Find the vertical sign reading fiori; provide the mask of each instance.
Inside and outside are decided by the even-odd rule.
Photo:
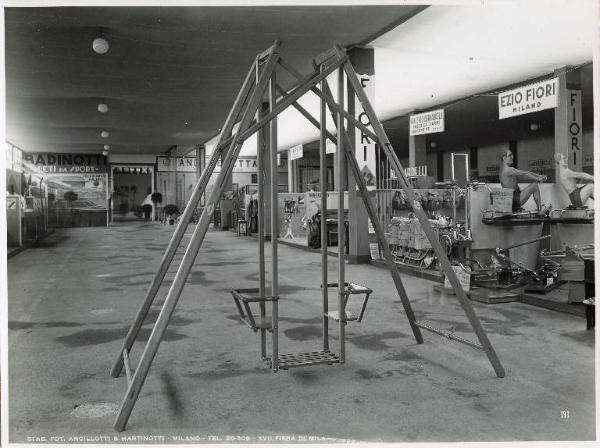
[[[566,146],[568,149],[568,159],[569,165],[573,170],[580,171],[583,169],[582,133],[582,117],[581,94],[580,90],[567,90],[567,99],[568,137],[567,135],[568,141]]]
[[[360,169],[368,189],[375,189],[376,185],[376,142],[361,130],[357,129],[355,136],[355,157]],[[375,79],[374,75],[358,74],[359,80],[369,101],[373,104],[374,98],[374,91]],[[358,120],[372,131],[371,123],[359,100],[355,101],[356,106],[355,115]]]

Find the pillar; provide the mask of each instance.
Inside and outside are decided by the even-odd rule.
[[[576,171],[583,171],[583,131],[582,127],[581,90],[581,85],[580,74],[578,70],[573,70],[568,67],[564,67],[555,71],[555,74],[558,79],[558,105],[555,109],[554,117],[555,127],[555,143],[554,154],[562,154],[567,156],[568,164],[569,168]]]
[[[362,199],[357,193],[356,182],[352,175],[348,175],[348,195],[349,245],[348,261],[353,264],[368,263],[370,259],[369,243],[376,241],[374,234],[369,234],[368,216]],[[355,150],[355,156],[361,170],[364,174],[369,189],[376,189],[376,161],[375,142],[352,126],[348,126],[348,135],[350,142],[354,142]],[[374,88],[372,84],[374,77],[374,49],[355,47],[348,52],[352,64],[371,102],[374,100]],[[362,108],[356,106],[356,99],[352,86],[347,82],[347,111],[360,119],[363,124],[368,124],[367,116],[362,114]],[[336,187],[340,179],[335,179]],[[333,160],[337,160],[337,152]]]
[[[413,136],[409,136],[409,167],[423,166],[427,165],[426,142],[426,135],[415,135]]]
[[[196,182],[199,182],[201,175],[205,168],[206,162],[206,148],[204,144],[200,144],[196,146],[196,165],[197,169],[196,174]],[[204,206],[205,200],[205,194],[203,193],[202,197],[199,203],[200,206]]]
[[[269,126],[267,125],[257,131],[257,150],[258,164],[257,168],[258,176],[259,190],[262,194],[260,199],[263,204],[262,209],[259,205],[259,210],[264,210],[264,217],[262,221],[264,226],[264,233],[265,241],[269,241],[271,237],[271,180],[271,172],[269,158],[270,139]],[[269,110],[269,102],[262,103],[261,118],[268,114]]]

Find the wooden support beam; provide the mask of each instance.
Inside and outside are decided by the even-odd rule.
[[[387,266],[390,272],[416,341],[420,344],[424,341],[420,330],[415,324],[416,320],[408,297],[392,254],[386,241],[381,224],[376,213],[376,210],[368,194],[365,183],[355,158],[354,144],[344,133],[344,141],[347,154],[348,162],[360,191],[365,191],[367,194],[361,194],[368,214],[375,229],[379,243],[383,246],[384,257]],[[325,92],[330,96],[330,89],[327,82],[325,82]],[[335,113],[330,109],[332,117]]]
[[[345,237],[344,189],[345,182],[344,182],[346,170],[344,152],[344,119],[342,114],[338,112],[336,121],[337,125],[337,167],[340,181],[338,187],[338,310],[340,318],[338,328],[339,328],[340,350],[339,357],[341,365],[345,363],[345,321],[346,317],[345,308]],[[341,66],[338,70],[338,99],[339,103],[343,108],[344,100],[344,72]],[[326,289],[326,284],[322,286]]]
[[[328,314],[329,310],[328,299],[328,240],[327,217],[327,168],[326,145],[326,137],[328,133],[326,127],[326,102],[321,97],[320,106],[320,121],[319,125],[320,135],[320,180],[321,202],[321,281],[323,324],[323,350],[329,351],[329,333],[328,329],[329,321]],[[326,81],[322,79],[321,83],[322,87]],[[333,140],[336,144],[338,139]]]
[[[227,178],[232,172],[243,143],[239,137],[240,133],[247,129],[259,105],[270,78],[276,66],[278,55],[277,51],[278,46],[274,45],[272,53],[262,69],[260,79],[252,93],[241,120],[239,129],[226,155],[220,172],[208,202],[202,213],[172,284],[145,348],[126,394],[122,403],[114,426],[117,431],[122,431],[125,427],[144,383],[151,365],[168,325],[170,319],[180,297],[190,271],[206,234],[215,205],[220,199]]]
[[[203,172],[193,191],[186,207],[174,233],[162,258],[160,264],[143,301],[116,357],[109,373],[115,378],[119,376],[123,367],[123,360],[122,356],[123,350],[130,351],[134,343],[165,276],[184,235],[194,211],[203,195],[212,173],[220,157],[220,144],[224,137],[229,135],[246,101],[248,95],[254,83],[254,68],[256,64],[256,59],[247,74],[243,84],[225,121],[218,142],[209,162]]]
[[[337,104],[331,95],[327,95],[323,90],[318,88],[315,86],[310,90],[315,94],[326,101],[330,108],[334,109],[336,113],[341,113],[344,117],[344,118],[350,122],[362,132],[375,141],[378,137],[366,126],[358,120],[351,114]],[[280,61],[280,65],[300,81],[306,81],[306,78],[304,77],[291,66],[283,61]],[[315,62],[315,67],[318,67]]]
[[[422,228],[426,235],[456,295],[466,315],[498,377],[505,377],[505,372],[482,326],[474,312],[458,279],[420,203],[416,198],[413,188],[410,184],[387,136],[360,84],[358,77],[351,64],[344,62],[344,69],[367,115],[374,130],[378,137],[377,141],[389,160],[403,189],[407,196],[415,214],[419,220]],[[336,46],[339,59],[347,55],[341,47]]]
[[[278,282],[278,238],[279,234],[278,203],[278,177],[277,158],[278,140],[277,117],[275,116],[269,123],[270,138],[269,136],[270,149],[269,153],[270,157],[271,215],[271,256],[272,260],[271,279],[271,295],[277,299],[279,293]],[[278,302],[276,299],[272,304],[272,370],[276,373],[279,367],[278,330]],[[269,83],[269,109],[272,114],[276,103],[277,94],[276,89],[276,73],[273,69]]]
[[[295,108],[311,123],[318,128],[320,127],[319,121],[314,118],[308,111],[297,102],[295,102],[291,105]],[[332,134],[325,129],[325,133],[326,137],[330,139],[334,144],[337,142],[337,138]],[[277,90],[284,95],[288,93],[281,87],[282,86],[277,85]]]
[[[334,71],[341,65],[348,60],[347,56],[340,60],[335,64],[328,67],[321,73],[314,76],[308,80],[306,84],[299,83],[295,86],[293,91],[289,92],[288,95],[280,99],[276,104],[272,111],[260,120],[261,121],[253,124],[246,130],[240,134],[237,138],[243,141],[248,138],[295,102],[302,96],[308,92],[315,85]],[[224,141],[220,146],[225,146],[230,143],[233,137],[232,137]]]

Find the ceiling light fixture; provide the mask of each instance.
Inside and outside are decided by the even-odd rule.
[[[429,145],[432,149],[437,147],[437,142],[435,141],[431,141]]]
[[[99,54],[104,54],[108,52],[110,47],[108,42],[103,36],[103,29],[101,26],[99,29],[99,35],[93,41],[92,47],[95,52]]]
[[[102,153],[103,156],[107,156],[109,153],[107,149],[106,150],[106,146],[105,148],[102,152]]]
[[[110,149],[110,145],[106,144],[104,146],[104,150],[108,150]]]
[[[103,130],[100,134],[102,138],[108,138],[110,134],[109,133],[108,131]]]
[[[532,132],[533,130],[534,132],[540,129],[538,128],[540,127],[538,123],[531,123],[529,127]]]
[[[97,109],[100,113],[104,113],[108,112],[108,105],[105,103],[99,103]]]

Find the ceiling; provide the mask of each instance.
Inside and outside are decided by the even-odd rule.
[[[400,156],[408,151],[407,113],[445,106],[446,132],[429,136],[437,140],[439,149],[473,146],[495,139],[507,140],[526,137],[531,121],[541,124],[541,132],[552,133],[553,111],[546,111],[498,121],[495,91],[551,74],[560,67],[584,65],[581,71],[584,128],[592,128],[592,49],[598,29],[594,0],[488,0],[456,4],[371,6],[137,7],[5,8],[6,34],[7,140],[27,151],[100,152],[104,144],[109,144],[111,154],[161,154],[176,146],[182,152],[213,137],[220,128],[255,55],[280,38],[283,43],[281,55],[302,73],[310,73],[312,57],[338,43],[344,46],[369,44],[375,48],[375,108]],[[284,148],[318,139],[318,131],[291,107],[279,116],[279,147]],[[91,43],[98,33],[101,26],[112,48],[104,56],[92,52]],[[318,98],[310,93],[299,102],[318,117]],[[250,138],[241,154],[255,153],[256,143]],[[100,100],[109,104],[109,112],[101,115],[96,108]],[[111,133],[107,140],[99,136],[102,129]],[[335,75],[330,86],[336,91]],[[278,78],[289,86],[292,80]]]
[[[99,153],[107,143],[111,154],[162,154],[174,146],[185,147],[204,142],[218,132],[255,56],[279,38],[283,43],[281,54],[284,59],[303,73],[311,72],[311,59],[336,43],[346,46],[367,43],[423,10],[424,6],[344,6],[183,7],[87,7],[5,8],[6,140],[28,152],[66,152]],[[92,42],[101,29],[111,48],[104,54],[96,54],[92,49]],[[96,109],[100,101],[109,105],[109,112],[102,114]],[[290,85],[291,80],[283,78],[279,82]],[[103,130],[109,133],[108,139],[100,136]]]

